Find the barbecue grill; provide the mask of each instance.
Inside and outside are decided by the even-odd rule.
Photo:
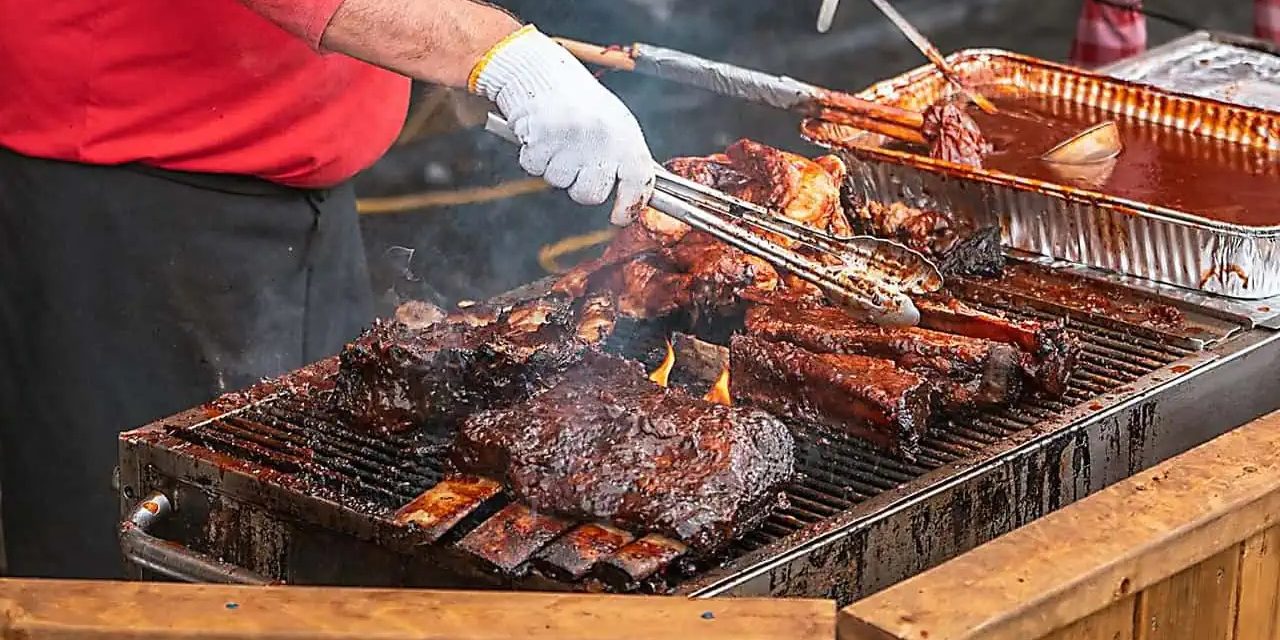
[[[1084,346],[1082,365],[1062,401],[1026,400],[1014,407],[940,425],[930,432],[914,460],[877,451],[852,438],[798,429],[799,478],[787,488],[787,505],[717,558],[693,561],[654,537],[585,557],[571,542],[590,535],[590,523],[571,523],[504,504],[500,490],[467,501],[442,525],[427,530],[397,522],[395,513],[440,483],[443,441],[427,433],[385,437],[354,430],[333,415],[311,384],[334,370],[333,359],[121,435],[122,546],[135,578],[160,575],[183,580],[312,584],[583,590],[603,588],[701,595],[831,596],[843,604],[912,575],[1275,408],[1280,376],[1274,369],[1280,337],[1243,316],[1179,301],[1180,321],[1169,323],[1144,313],[1155,301],[1147,294],[1026,263],[1017,266],[1042,286],[1034,295],[1021,278],[960,281],[952,289],[973,306],[1017,318],[1065,318]],[[1114,303],[1102,310],[1090,295],[1045,299],[1044,283],[1067,293],[1091,286]],[[624,336],[630,353],[647,354],[662,334]],[[513,543],[497,548],[478,543],[497,532]]]
[[[797,429],[799,478],[786,489],[788,504],[718,557],[692,562],[664,540],[651,537],[620,547],[570,543],[609,539],[614,532],[526,512],[504,503],[500,490],[480,483],[456,494],[460,506],[428,528],[397,523],[396,514],[430,490],[440,491],[442,442],[428,435],[379,437],[350,429],[317,402],[309,383],[333,371],[331,360],[122,435],[119,480],[122,507],[121,544],[133,576],[221,582],[583,590],[600,588],[657,591],[689,596],[820,596],[847,603],[915,574],[1280,406],[1280,300],[1234,302],[1079,267],[1032,260],[1017,266],[1025,278],[950,283],[954,293],[976,307],[1022,319],[1069,318],[1068,329],[1083,345],[1082,363],[1062,401],[1027,399],[1013,407],[933,427],[914,460],[882,453],[852,438]],[[622,335],[624,351],[635,358],[652,352],[663,335]],[[506,546],[489,547],[476,541],[494,532],[517,532]],[[1156,299],[1180,309],[1180,319],[1149,313]],[[527,297],[537,286],[508,297]]]

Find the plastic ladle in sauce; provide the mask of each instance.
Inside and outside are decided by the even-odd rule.
[[[1045,161],[1056,164],[1075,165],[1085,165],[1103,163],[1115,159],[1123,149],[1118,128],[1114,121],[1106,121],[1090,127],[1055,146],[1041,156]]]

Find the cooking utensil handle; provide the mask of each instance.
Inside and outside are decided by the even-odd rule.
[[[581,61],[613,69],[638,72],[732,97],[784,109],[810,114],[818,113],[823,107],[844,110],[918,130],[921,125],[921,114],[861,99],[849,94],[819,87],[797,80],[703,58],[684,52],[641,43],[634,44],[628,49],[609,48],[596,44],[561,38],[555,39]]]
[[[967,95],[980,109],[989,114],[997,113],[996,107],[986,98],[972,89],[960,79],[955,71],[947,62],[935,45],[917,29],[899,12],[886,0],[870,0],[874,5],[923,53],[945,78]]]
[[[788,110],[803,108],[812,103],[821,92],[819,88],[801,81],[703,58],[684,52],[641,43],[632,46],[631,56],[635,59],[635,71],[667,80],[701,88],[715,93]]]
[[[258,585],[270,585],[276,582],[249,570],[202,554],[180,544],[164,540],[153,535],[150,530],[158,523],[169,517],[173,510],[171,501],[162,493],[156,491],[138,503],[128,518],[121,523],[119,533],[121,549],[127,560],[141,567],[173,579],[186,582]]]
[[[596,44],[579,41],[566,38],[556,37],[554,40],[582,62],[617,70],[626,71],[636,71],[636,62],[627,48],[607,47]]]
[[[485,127],[486,131],[508,142],[518,145],[522,144],[521,143],[507,121],[497,114],[490,112],[487,116]]]

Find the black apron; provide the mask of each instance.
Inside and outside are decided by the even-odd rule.
[[[102,578],[124,575],[115,533],[120,503],[111,486],[119,433],[336,352],[371,318],[371,300],[367,268],[351,187],[300,191],[245,177],[185,174],[138,167],[103,167],[31,158],[0,149],[0,467],[0,501],[9,575]]]

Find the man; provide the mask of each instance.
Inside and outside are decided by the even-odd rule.
[[[410,79],[469,88],[495,102],[522,142],[520,164],[584,204],[599,204],[615,193],[614,222],[621,222],[645,202],[653,184],[652,160],[640,129],[627,108],[550,39],[494,7],[469,0],[186,0],[162,4],[140,0],[0,0],[0,395],[0,459],[3,465],[3,515],[10,573],[18,575],[109,577],[121,573],[114,532],[119,506],[110,485],[116,433],[334,352],[369,320],[368,281],[348,178],[375,161],[389,146],[403,120]]]
[[[1144,52],[1147,47],[1146,13],[1141,0],[1084,0],[1078,20],[1069,58],[1071,64],[1086,68],[1100,67]],[[1254,36],[1262,40],[1280,44],[1280,0],[1254,0]],[[1192,23],[1156,14],[1152,15],[1192,29]]]

